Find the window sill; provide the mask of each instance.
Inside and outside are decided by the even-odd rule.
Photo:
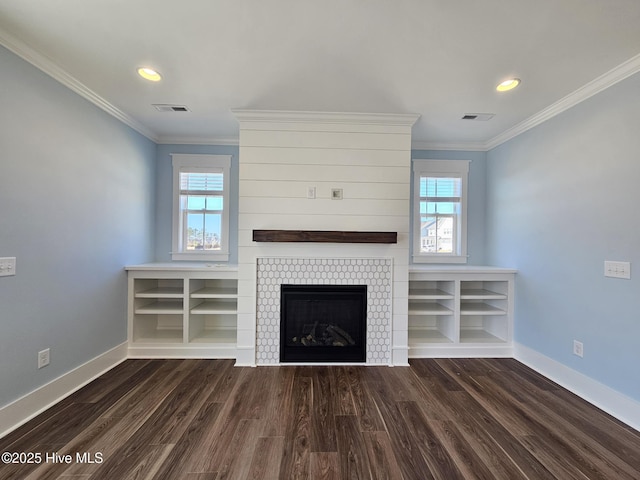
[[[229,262],[229,253],[219,253],[197,252],[181,253],[175,252],[177,253],[172,253],[172,261],[204,261]]]
[[[445,264],[466,264],[468,260],[468,256],[448,255],[413,255],[412,257],[413,263],[422,263]]]

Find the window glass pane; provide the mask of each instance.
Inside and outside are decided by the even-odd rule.
[[[439,253],[453,253],[453,217],[445,217],[443,218],[439,218],[437,224],[437,228],[436,251]]]
[[[223,197],[221,196],[207,196],[206,199],[206,209],[209,210],[222,210],[223,208]]]
[[[186,250],[217,250],[221,248],[221,234],[222,214],[187,213],[187,229]]]
[[[202,196],[194,196],[190,195],[186,197],[187,199],[187,206],[186,208],[190,210],[203,210],[205,207],[205,201],[206,197]]]
[[[461,178],[434,177],[421,177],[420,182],[420,197],[461,197]]]
[[[205,217],[205,226],[206,230],[205,241],[205,249],[210,250],[217,250],[221,248],[222,237],[221,232],[222,215],[218,214],[207,214]]]
[[[424,253],[453,253],[455,241],[454,236],[454,223],[455,217],[451,216],[425,216],[421,215],[420,250]]]
[[[430,202],[428,205],[429,208],[428,213],[454,214],[458,213],[460,204],[456,202]]]

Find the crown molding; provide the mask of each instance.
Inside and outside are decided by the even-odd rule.
[[[330,112],[308,111],[293,111],[238,109],[232,109],[231,112],[235,115],[239,122],[284,122],[307,123],[344,124],[360,124],[379,125],[412,126],[419,118],[420,114],[395,114],[373,113]]]
[[[147,128],[90,89],[61,68],[50,59],[34,50],[26,44],[7,32],[0,29],[0,44],[9,50],[54,79],[74,92],[152,141],[157,142],[156,136]]]
[[[634,74],[640,72],[640,54],[638,54],[588,83],[544,109],[486,142],[485,145],[485,150],[490,150],[515,137],[569,109]]]
[[[411,146],[412,150],[436,150],[443,151],[441,150],[458,151],[475,151],[473,152],[482,151],[480,152],[487,151],[486,144],[481,142],[455,143],[445,143],[431,142],[413,141]]]
[[[180,145],[206,145],[229,146],[239,146],[239,137],[185,137],[163,136],[159,136],[156,142],[158,144],[167,145],[171,144]]]
[[[0,44],[107,113],[154,142],[160,144],[229,145],[239,145],[238,137],[221,137],[215,138],[158,136],[146,127],[77,80],[47,57],[39,53],[6,31],[0,29]],[[418,150],[488,151],[550,119],[634,74],[640,72],[640,53],[530,117],[485,142],[455,143],[444,143],[413,141],[411,149]],[[231,109],[239,122],[257,121],[262,122],[286,122],[340,124],[356,124],[411,126],[419,119],[420,114],[394,114],[286,111],[271,110]]]

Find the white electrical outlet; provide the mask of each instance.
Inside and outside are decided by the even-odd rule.
[[[582,358],[583,356],[583,343],[576,340],[574,340],[573,343],[573,354]]]
[[[0,276],[12,276],[16,275],[16,257],[0,257]]]
[[[46,366],[50,363],[50,349],[48,348],[39,352],[38,353],[38,369],[42,368]]]
[[[312,186],[308,186],[310,187],[307,187],[307,198],[310,199],[315,199],[316,197],[316,187]]]
[[[604,261],[604,275],[607,277],[627,279],[630,279],[630,262],[612,261]]]

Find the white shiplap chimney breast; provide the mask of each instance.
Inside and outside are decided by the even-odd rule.
[[[388,315],[388,352],[382,363],[405,366],[408,362],[407,315],[410,208],[411,129],[418,117],[411,114],[378,114],[233,110],[240,123],[239,226],[239,279],[237,365],[254,365],[262,362],[256,355],[256,344],[264,340],[257,328],[258,308],[257,295],[257,259],[279,257],[306,259],[384,259],[392,264],[392,305]],[[398,244],[287,243],[257,243],[252,240],[253,229],[357,231],[392,231],[398,233]],[[341,191],[341,198],[335,198],[335,190]]]

